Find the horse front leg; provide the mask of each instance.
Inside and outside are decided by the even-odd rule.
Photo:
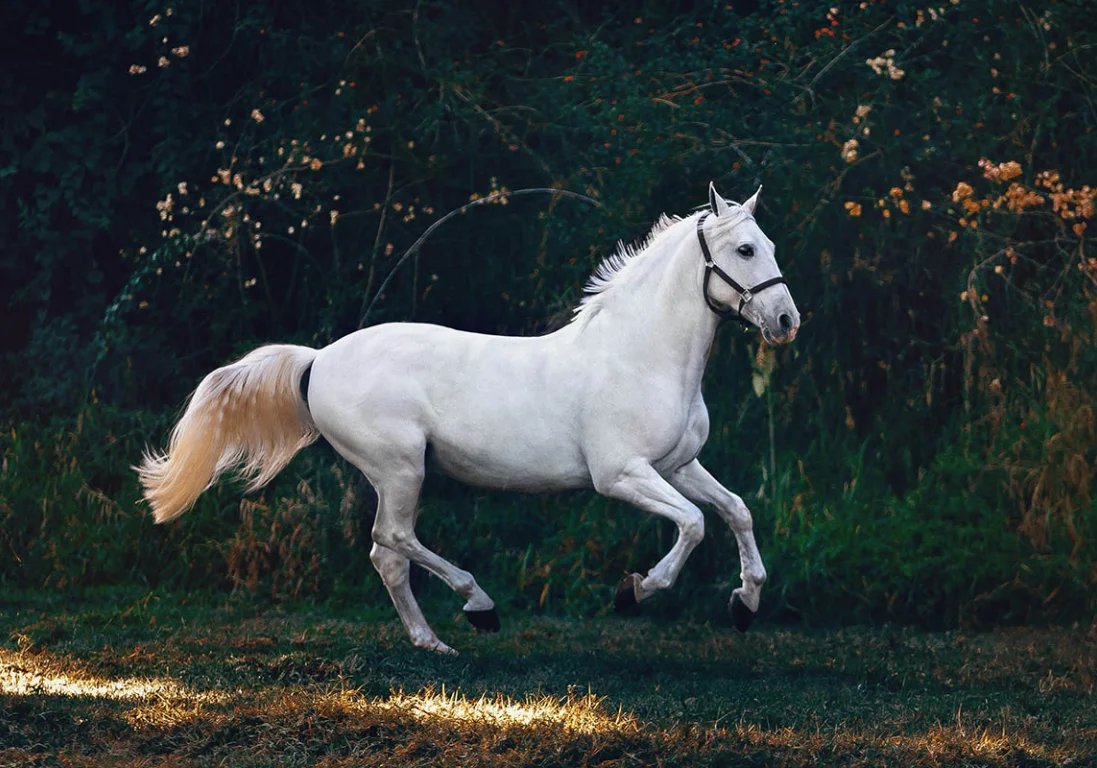
[[[627,502],[641,509],[670,519],[678,527],[678,537],[669,552],[643,577],[633,573],[619,585],[614,606],[619,611],[628,610],[657,591],[673,585],[690,554],[704,537],[704,516],[698,508],[673,487],[647,462],[637,459],[628,463],[621,469],[596,477],[595,488],[602,495]]]
[[[694,460],[673,473],[668,479],[671,484],[686,497],[696,502],[711,504],[722,518],[726,521],[736,537],[741,561],[741,587],[734,590],[729,602],[729,607],[736,629],[746,631],[759,608],[761,587],[768,577],[755,541],[751,513],[740,497],[723,487],[698,461]]]

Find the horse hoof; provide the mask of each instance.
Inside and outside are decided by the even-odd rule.
[[[500,621],[497,613],[494,607],[486,610],[466,610],[465,614],[469,622],[480,632],[491,633],[497,633],[500,629]]]
[[[745,633],[749,628],[754,618],[755,613],[749,609],[741,599],[738,594],[733,594],[729,608],[735,629],[740,632]]]
[[[639,613],[639,605],[636,596],[636,586],[642,578],[639,574],[633,573],[621,581],[617,588],[614,600],[614,608],[615,612],[626,615],[635,615]]]

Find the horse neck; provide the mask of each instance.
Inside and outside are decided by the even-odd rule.
[[[589,325],[613,337],[614,346],[632,361],[649,365],[653,371],[680,370],[684,376],[683,385],[692,390],[699,387],[719,319],[707,306],[703,294],[703,261],[694,231],[696,224],[695,217],[689,217],[651,245],[661,251],[645,253],[636,257],[647,261],[637,273],[630,276],[629,284],[611,287],[614,295],[605,295],[606,304]]]

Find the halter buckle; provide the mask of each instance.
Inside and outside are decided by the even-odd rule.
[[[741,294],[742,302],[747,303],[753,299],[753,295],[749,289],[744,289]]]

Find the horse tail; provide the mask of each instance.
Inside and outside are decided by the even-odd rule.
[[[237,361],[217,369],[205,377],[193,393],[183,414],[173,429],[167,453],[146,451],[140,466],[135,467],[157,524],[178,518],[226,471],[234,470],[236,474],[249,480],[248,491],[260,488],[281,471],[296,453],[316,440],[319,435],[306,403],[307,378],[318,350],[294,345],[269,345],[258,348]]]

